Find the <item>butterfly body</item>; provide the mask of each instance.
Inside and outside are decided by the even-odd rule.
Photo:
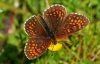
[[[44,19],[39,15],[37,17],[39,20],[41,25],[44,25],[41,27],[43,27],[48,35],[51,39],[53,44],[57,45],[55,44],[57,43],[56,40],[54,33],[49,27],[46,23]]]

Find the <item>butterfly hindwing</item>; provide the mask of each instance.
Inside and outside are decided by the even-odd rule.
[[[54,5],[52,6],[44,12],[44,17],[45,21],[49,27],[53,32],[57,30],[56,29],[60,26],[58,25],[61,25],[66,16],[66,11],[64,7],[60,5]]]

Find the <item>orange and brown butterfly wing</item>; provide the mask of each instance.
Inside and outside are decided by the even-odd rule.
[[[45,22],[46,22],[48,26],[53,32],[57,30],[55,29],[57,29],[59,25],[61,25],[66,16],[66,11],[64,7],[60,5],[54,5],[49,8],[44,12],[44,16]]]
[[[37,17],[35,16],[33,16],[29,18],[25,23],[25,30],[28,35],[32,37],[41,36],[47,36],[47,34],[45,30],[41,25],[39,22]]]
[[[31,60],[36,58],[40,56],[46,51],[48,47],[51,43],[51,40],[47,34],[45,30],[41,25],[39,22],[37,17],[36,16],[32,16],[34,17],[31,17],[26,21],[25,26],[25,30],[27,34],[28,34],[30,38],[29,37],[28,41],[25,46],[24,51],[24,52],[27,57],[27,58]]]
[[[71,13],[73,14],[69,14],[66,18],[62,24],[58,29],[58,31],[56,31],[56,37],[59,38],[65,38],[69,35],[82,29],[87,26],[89,22],[88,18],[83,15],[82,15],[75,13]]]
[[[28,59],[31,60],[37,58],[43,54],[47,49],[51,43],[51,40],[46,38],[33,38],[31,36],[26,44],[24,51],[25,54]]]

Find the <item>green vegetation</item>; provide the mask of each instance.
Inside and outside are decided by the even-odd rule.
[[[0,64],[100,64],[100,0],[0,0]],[[55,52],[48,50],[41,56],[39,58],[32,60],[28,60],[25,55],[24,52],[24,47],[27,41],[28,37],[24,30],[24,23],[30,16],[35,15],[41,14],[43,17],[43,14],[44,10],[48,8],[50,6],[54,4],[58,4],[63,5],[66,9],[68,14],[73,12],[76,13],[85,14],[83,15],[87,16],[90,21],[89,25],[83,29],[73,34],[68,37],[65,42],[61,41],[62,42],[59,42],[63,44],[63,48],[56,52]]]

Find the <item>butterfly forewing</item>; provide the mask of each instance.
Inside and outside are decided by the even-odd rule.
[[[47,36],[47,33],[46,33],[44,28],[43,28],[39,22],[37,17],[35,16],[30,17],[26,22],[25,25],[25,30],[28,35],[32,37],[41,36]]]
[[[30,37],[25,47],[24,52],[27,57],[27,58],[31,60],[36,58],[42,55],[47,49],[51,43],[51,40],[47,38],[35,38],[31,37],[31,39]]]
[[[57,32],[56,33],[56,37],[59,38],[64,38],[71,34],[80,30],[86,26],[88,25],[89,21],[84,15],[77,14],[75,13],[71,13],[73,14],[69,14],[64,21]]]
[[[60,26],[58,25],[62,25],[61,24],[65,18],[66,16],[66,11],[64,7],[60,5],[56,5],[52,6],[44,12],[44,17],[45,21],[49,27],[53,32],[57,30],[56,29]]]

